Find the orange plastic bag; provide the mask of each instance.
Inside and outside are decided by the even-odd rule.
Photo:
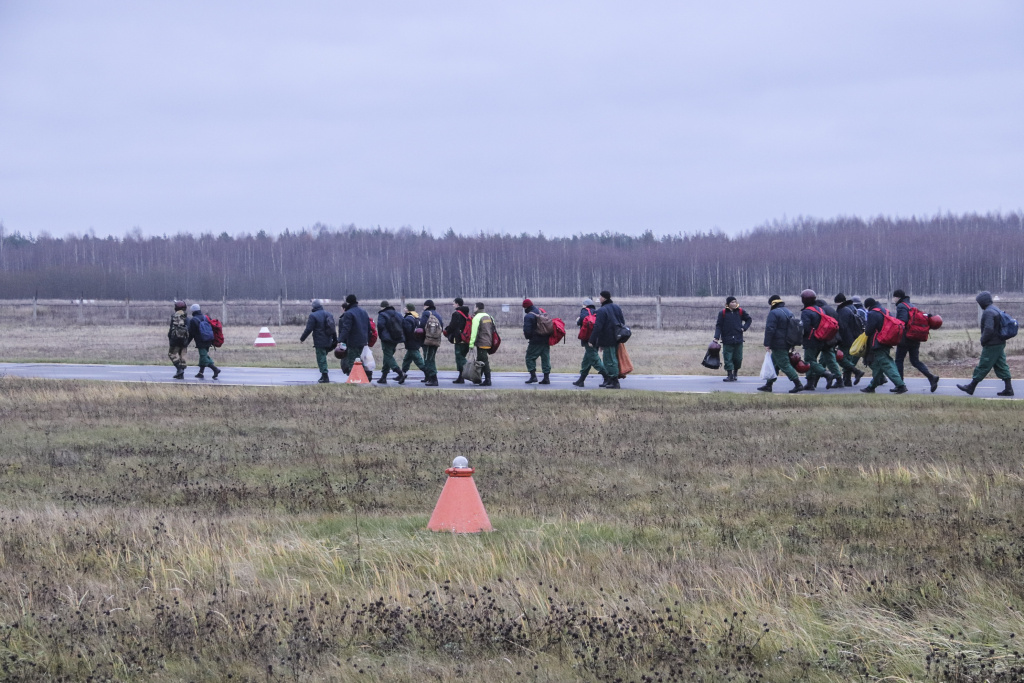
[[[625,344],[619,343],[616,350],[619,369],[618,379],[625,378],[627,374],[631,373],[634,369],[633,364],[632,364]]]

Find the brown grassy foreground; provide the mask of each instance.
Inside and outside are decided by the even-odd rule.
[[[167,364],[166,328],[159,326],[70,326],[59,330],[52,327],[0,326],[0,362],[43,362]],[[639,374],[725,374],[708,370],[700,364],[714,331],[713,317],[706,332],[637,330],[629,343],[631,358]],[[271,329],[278,346],[272,349],[255,349],[252,344],[258,333],[259,327],[229,327],[226,331],[226,344],[213,355],[220,366],[315,367],[314,351],[309,340],[303,346],[297,342],[303,328],[286,326]],[[944,377],[969,377],[980,353],[976,330],[943,330],[933,333],[932,340],[922,347],[922,357],[933,370]],[[525,340],[519,328],[503,329],[503,348],[491,359],[495,371],[524,371]],[[578,372],[582,355],[575,329],[570,329],[565,343],[552,348],[552,364],[554,372]],[[763,357],[763,320],[757,320],[748,335],[742,375],[757,376]],[[1011,368],[1017,376],[1024,374],[1024,339],[1024,335],[1011,341],[1007,347]],[[453,347],[445,341],[438,355],[438,367],[442,370],[455,370]],[[906,369],[909,376],[920,376],[907,362]],[[197,354],[193,349],[188,356],[191,363],[197,363]],[[374,350],[378,364],[382,358],[379,345]],[[397,357],[400,361],[405,349],[400,346]]]
[[[0,378],[0,676],[5,680],[241,680],[495,681],[628,680],[1020,680],[1024,670],[1016,642],[1024,629],[1024,469],[1020,461],[1021,411],[1017,403],[902,397],[683,396],[640,393],[425,393],[338,386],[279,389],[54,383]],[[451,536],[423,531],[451,458],[467,454],[497,532],[476,536]]]

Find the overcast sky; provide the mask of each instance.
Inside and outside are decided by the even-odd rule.
[[[193,232],[273,232],[325,224],[520,233],[740,231],[782,217],[1016,211],[1024,207],[1024,1],[830,2],[360,2],[139,2],[0,0],[0,219],[8,232],[122,234],[137,226],[146,234]]]

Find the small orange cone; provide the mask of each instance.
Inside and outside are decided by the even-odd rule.
[[[359,384],[369,384],[369,381],[364,371],[361,359],[357,359],[353,365],[346,381],[346,383]]]
[[[475,468],[468,467],[467,459],[459,455],[453,462],[453,466],[445,470],[448,477],[428,524],[428,529],[432,531],[442,531],[456,533],[477,533],[483,531],[494,531],[472,477]]]

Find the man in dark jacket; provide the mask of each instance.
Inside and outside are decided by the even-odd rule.
[[[726,298],[726,308],[719,312],[714,335],[715,342],[722,345],[723,358],[727,376],[723,381],[728,382],[737,382],[737,374],[742,365],[743,340],[743,333],[748,330],[752,322],[751,316],[740,308],[734,295]]]
[[[929,380],[931,392],[936,392],[940,378],[930,372],[927,366],[919,358],[920,341],[907,340],[905,333],[903,338],[896,348],[895,363],[901,377],[904,377],[904,360],[909,353],[911,365],[920,372]],[[912,306],[910,299],[902,289],[898,289],[893,292],[893,300],[896,305],[896,317],[906,325],[909,321]]]
[[[834,353],[826,342],[814,338],[813,334],[821,322],[821,314],[818,310],[817,295],[813,290],[805,289],[801,294],[801,299],[803,306],[801,313],[801,323],[803,334],[803,340],[804,358],[810,367],[806,375],[806,383],[805,390],[815,390],[819,378],[824,377],[826,381],[826,389],[831,389],[840,372],[835,360]],[[824,362],[819,363],[819,356]]]
[[[212,339],[204,340],[201,331],[201,323],[204,319],[209,324],[209,320],[201,311],[199,304],[193,304],[190,309],[192,316],[188,324],[188,336],[185,347],[194,341],[199,357],[199,370],[195,377],[204,380],[204,368],[209,367],[213,372],[212,379],[217,379],[221,369],[216,367],[213,360],[209,355],[209,350],[213,344]]]
[[[462,376],[470,346],[468,342],[462,340],[462,336],[469,318],[469,310],[461,297],[456,297],[453,302],[454,310],[445,332],[447,338],[453,344],[458,376],[452,383],[464,385],[465,381]]]
[[[414,363],[419,370],[426,372],[420,349],[422,345],[422,328],[419,324],[419,317],[415,310],[415,306],[411,303],[406,305],[406,312],[402,321],[405,347],[406,350],[401,367],[402,376],[399,380],[399,384],[404,384],[410,366]]]
[[[843,373],[843,386],[848,387],[858,384],[865,373],[856,367],[859,357],[851,357],[850,352],[851,345],[863,331],[863,321],[857,313],[853,301],[847,299],[843,293],[838,293],[834,300],[838,306],[835,316],[839,324],[839,348],[843,353],[843,358],[837,362],[841,366]],[[851,376],[856,377],[851,382]]]
[[[312,309],[307,321],[306,327],[300,338],[300,343],[304,343],[308,336],[312,334],[317,363],[321,376],[317,383],[329,383],[327,354],[334,349],[337,344],[337,335],[335,331],[335,323],[332,315],[324,310],[320,298],[312,301]]]
[[[380,302],[379,312],[377,318],[377,328],[383,355],[383,367],[381,377],[377,380],[377,384],[387,384],[387,377],[389,370],[394,372],[400,384],[404,382],[404,374],[394,356],[398,344],[404,342],[404,332],[402,318],[386,299]]]
[[[445,329],[443,319],[437,312],[433,300],[429,299],[424,302],[424,308],[418,325],[424,330],[422,345],[427,386],[438,386],[438,382],[436,362],[436,357]],[[429,334],[428,326],[433,317],[436,327],[431,326],[436,332],[436,339]]]
[[[365,310],[359,306],[355,294],[349,294],[346,298],[346,309],[338,323],[338,341],[346,350],[346,355],[341,361],[341,368],[346,375],[350,374],[352,368],[356,360],[360,360],[364,347],[368,344],[369,336],[369,317]],[[367,372],[367,378],[372,380],[372,372]]]
[[[536,369],[536,361],[540,357],[543,377],[538,384],[550,384],[549,376],[551,372],[549,334],[537,333],[537,316],[541,313],[540,309],[533,304],[532,300],[525,298],[522,304],[524,311],[523,333],[528,342],[525,358],[526,368],[531,375],[526,384],[538,383]]]
[[[602,359],[605,371],[606,381],[601,388],[619,389],[619,365],[617,355],[618,348],[617,329],[619,325],[625,326],[624,316],[619,306],[613,302],[609,291],[605,290],[600,293],[601,306],[596,313],[596,320],[590,338],[590,344],[602,350]]]
[[[787,333],[790,325],[795,323],[794,317],[778,294],[774,294],[769,297],[770,311],[766,320],[764,339],[764,348],[770,353],[776,373],[784,373],[794,384],[794,388],[788,393],[797,393],[804,390],[804,386],[800,380],[800,376],[792,366],[789,356],[790,345],[787,340]],[[775,379],[770,379],[762,386],[757,388],[758,391],[772,392]]]
[[[995,306],[990,292],[984,291],[977,295],[976,300],[982,311],[980,323],[982,353],[969,384],[958,384],[957,388],[971,395],[979,383],[994,369],[997,377],[1005,382],[1004,391],[998,392],[999,396],[1013,396],[1012,379],[1005,355],[1005,339],[1002,335],[1001,315],[1002,311]]]
[[[584,350],[581,366],[581,373],[579,379],[573,383],[574,386],[583,387],[589,371],[593,369],[600,373],[604,379],[604,384],[609,380],[596,348],[589,343],[589,334],[579,341]],[[576,322],[577,327],[582,328],[585,320],[595,312],[595,305],[592,299],[587,298],[583,300],[583,304]]]
[[[865,393],[874,393],[876,388],[884,383],[886,377],[894,382],[895,386],[890,392],[899,394],[906,393],[908,390],[890,355],[892,347],[881,344],[877,339],[877,334],[881,331],[887,313],[880,307],[875,299],[869,297],[864,303],[868,313],[868,318],[865,328],[865,332],[868,337],[868,347],[869,351],[865,358],[865,363],[869,365],[874,373],[870,385],[860,390]]]

